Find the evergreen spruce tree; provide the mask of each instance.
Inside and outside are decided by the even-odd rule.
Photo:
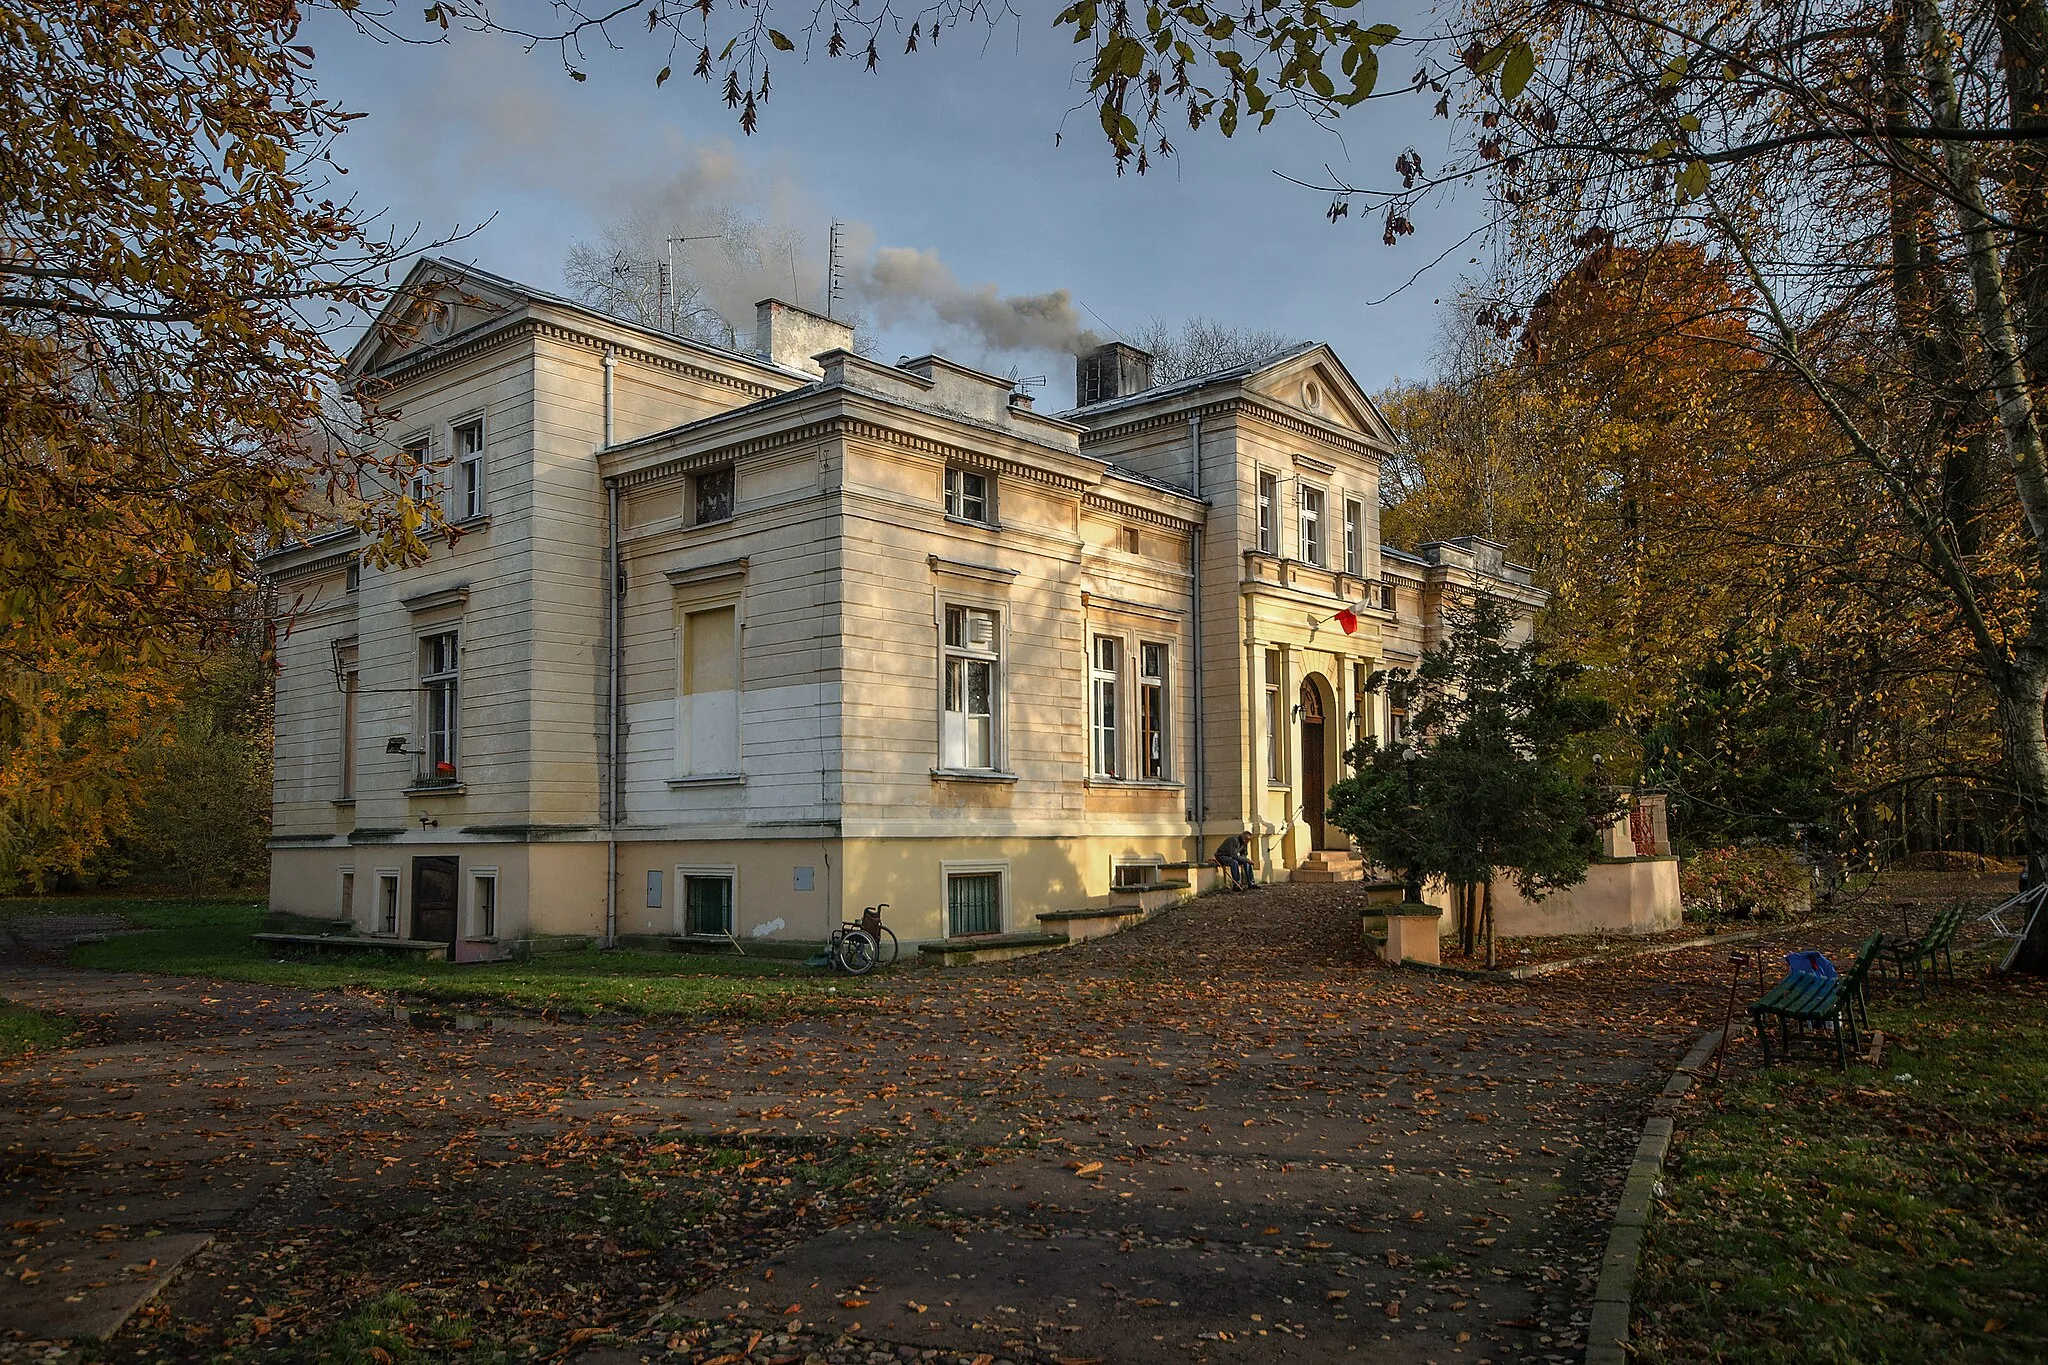
[[[1356,838],[1374,861],[1417,880],[1437,876],[1459,890],[1462,935],[1469,954],[1483,936],[1488,964],[1493,965],[1492,886],[1503,873],[1531,900],[1579,883],[1599,851],[1599,832],[1617,813],[1621,802],[1596,782],[1590,738],[1610,723],[1608,704],[1577,686],[1582,669],[1572,662],[1546,659],[1535,642],[1509,643],[1512,618],[1502,603],[1482,596],[1467,609],[1446,612],[1448,638],[1425,654],[1417,669],[1375,675],[1373,687],[1401,687],[1408,693],[1415,734],[1410,745],[1389,747],[1368,736],[1352,753],[1354,775],[1334,785],[1329,818]]]

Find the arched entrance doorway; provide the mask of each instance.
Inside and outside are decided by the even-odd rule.
[[[1309,676],[1301,685],[1299,703],[1300,722],[1299,726],[1301,793],[1302,815],[1310,835],[1309,852],[1326,846],[1326,809],[1329,784],[1326,768],[1326,715],[1323,691],[1316,676]]]

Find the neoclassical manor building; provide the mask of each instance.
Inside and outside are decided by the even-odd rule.
[[[1348,841],[1323,821],[1324,796],[1360,734],[1399,735],[1404,718],[1364,685],[1374,668],[1412,663],[1436,635],[1446,595],[1482,588],[1533,612],[1542,596],[1484,540],[1393,550],[1379,540],[1379,478],[1389,430],[1328,345],[1310,344],[1200,378],[1154,387],[1146,354],[1114,343],[1078,360],[1079,407],[1048,416],[1006,380],[931,355],[884,365],[856,354],[846,325],[774,300],[759,305],[755,352],[744,354],[645,329],[465,266],[425,260],[349,359],[416,466],[415,495],[439,499],[457,533],[420,565],[387,571],[364,564],[351,531],[287,547],[266,560],[290,623],[279,650],[272,898],[276,910],[353,921],[363,933],[446,943],[459,959],[503,956],[521,938],[555,935],[816,939],[878,901],[905,942],[969,944],[1067,931],[1159,896],[1231,831],[1252,829],[1262,877],[1346,875]]]

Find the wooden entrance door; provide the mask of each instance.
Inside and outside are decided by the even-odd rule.
[[[456,857],[439,856],[414,857],[411,938],[422,941],[447,943],[453,947],[457,939],[459,861]]]
[[[1325,723],[1320,691],[1312,681],[1304,680],[1300,692],[1300,724],[1302,813],[1311,835],[1311,849],[1319,849],[1325,846],[1327,783],[1325,768]]]

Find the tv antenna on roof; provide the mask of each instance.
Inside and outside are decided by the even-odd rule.
[[[677,245],[698,241],[718,240],[718,233],[708,235],[670,236],[665,239],[666,259],[657,263],[657,309],[659,330],[673,333],[678,330],[681,304],[680,290],[675,283],[675,249]],[[673,299],[675,316],[670,314]]]
[[[836,317],[836,310],[843,297],[842,254],[843,224],[835,219],[830,226],[828,261],[827,317]]]

